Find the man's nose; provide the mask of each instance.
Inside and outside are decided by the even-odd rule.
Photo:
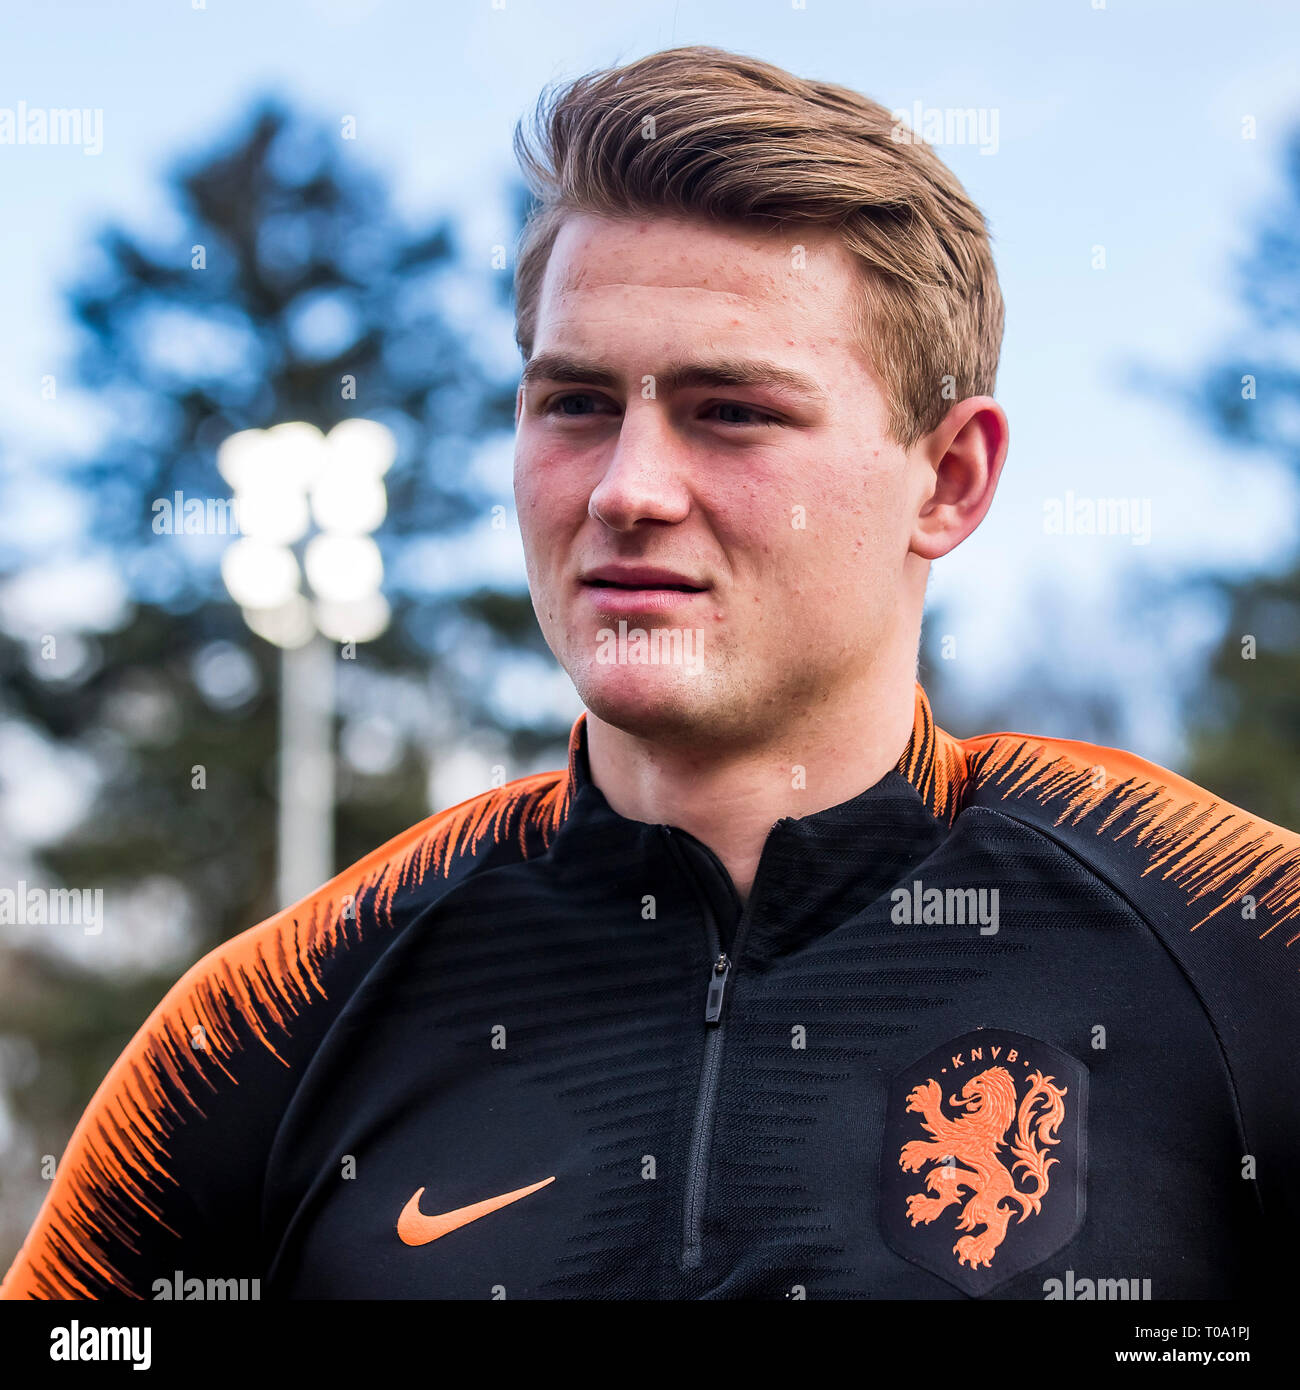
[[[675,438],[668,421],[654,407],[627,410],[603,475],[590,497],[588,513],[616,531],[627,531],[643,520],[679,522],[689,513],[690,499],[684,480],[686,462],[681,441]]]

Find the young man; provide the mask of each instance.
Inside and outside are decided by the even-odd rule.
[[[1007,451],[1007,420],[993,398],[1003,310],[983,219],[948,170],[868,99],[717,50],[683,49],[584,78],[551,97],[519,152],[541,200],[520,254],[516,495],[532,596],[546,638],[583,699],[564,770],[520,779],[432,817],[196,964],[147,1021],[90,1104],[4,1291],[8,1297],[172,1297],[191,1280],[259,1278],[263,1297],[498,1298],[1204,1298],[1247,1295],[1297,1235],[1298,979],[1286,953],[1300,922],[1300,839],[1125,751],[1009,732],[958,740],[939,729],[914,674],[928,567],[971,533],[988,511]]]

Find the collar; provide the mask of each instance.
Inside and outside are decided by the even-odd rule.
[[[918,680],[914,689],[914,719],[908,742],[893,770],[914,789],[928,813],[950,826],[960,806],[969,775],[966,753],[960,742],[936,725],[928,698]],[[590,787],[604,801],[591,778],[587,749],[587,713],[585,709],[574,722],[568,739],[566,809],[574,807],[584,788]],[[810,821],[852,807],[861,798],[853,798],[848,802],[801,819]]]
[[[946,839],[961,802],[968,774],[965,750],[958,741],[936,726],[928,699],[919,681],[915,686],[913,728],[897,764],[874,784],[843,803],[799,817],[782,817],[768,832],[750,899],[746,954],[780,953],[837,925],[900,883],[911,884],[910,872]],[[600,862],[625,866],[627,872],[673,873],[663,827],[627,819],[614,811],[590,775],[585,710],[575,721],[569,738],[567,788],[552,854],[560,863]],[[717,857],[697,840],[674,827],[675,839],[695,845],[696,864],[713,868],[711,890],[725,917],[728,899],[739,916],[739,899]]]

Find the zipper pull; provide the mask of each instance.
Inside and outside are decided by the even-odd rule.
[[[714,963],[710,974],[706,1006],[705,1019],[706,1023],[717,1023],[720,1019],[726,986],[732,964],[724,951]]]

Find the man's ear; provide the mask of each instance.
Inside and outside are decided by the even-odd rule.
[[[930,489],[921,504],[913,530],[911,551],[930,561],[949,553],[978,527],[990,508],[1009,446],[1009,427],[1004,410],[989,396],[979,396],[957,402],[939,427],[916,446],[916,457],[926,460]]]

